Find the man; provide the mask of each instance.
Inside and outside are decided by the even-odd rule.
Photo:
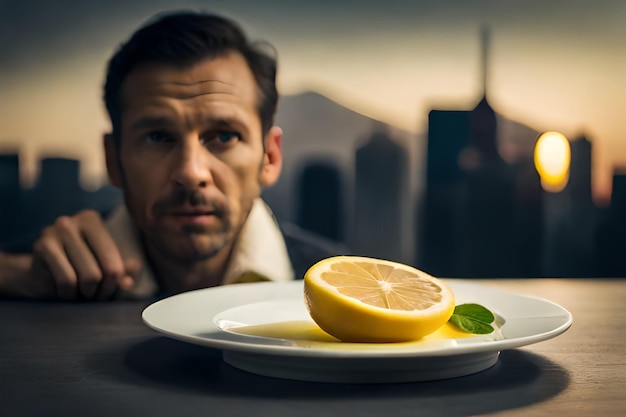
[[[282,168],[281,129],[273,124],[278,96],[275,83],[276,61],[258,45],[250,43],[236,23],[218,16],[192,13],[176,13],[161,16],[136,32],[115,54],[109,62],[104,92],[105,103],[112,125],[112,132],[104,136],[106,163],[111,183],[124,191],[125,203],[104,224],[96,212],[86,211],[71,217],[60,217],[35,243],[33,256],[3,256],[0,295],[17,297],[75,299],[146,298],[224,284],[264,280],[289,280],[297,277],[316,260],[334,254],[334,248],[322,245],[306,245],[282,234],[269,209],[260,198],[262,188],[276,183]]]

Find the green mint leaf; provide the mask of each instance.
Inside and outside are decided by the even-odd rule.
[[[492,326],[483,322],[477,321],[470,318],[453,314],[449,320],[452,323],[458,327],[462,330],[474,334],[488,334],[493,332],[494,330]]]
[[[488,334],[494,331],[494,328],[490,325],[495,319],[494,314],[486,308],[478,304],[470,303],[456,306],[452,316],[450,317],[449,321],[462,330],[474,334]]]
[[[472,303],[462,304],[456,306],[454,310],[453,314],[469,317],[475,320],[483,322],[488,324],[492,323],[495,319],[494,314],[490,310],[483,306],[478,304]]]

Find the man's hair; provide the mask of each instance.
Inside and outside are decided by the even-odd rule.
[[[262,49],[263,45],[270,46],[266,43],[251,43],[242,29],[236,22],[220,16],[210,14],[184,11],[157,15],[146,24],[135,32],[127,42],[122,44],[109,61],[104,89],[104,100],[112,124],[113,134],[116,141],[121,140],[121,119],[122,107],[121,90],[125,79],[137,66],[148,64],[167,65],[182,68],[189,67],[203,60],[216,58],[232,52],[238,52],[244,57],[256,81],[258,92],[257,106],[262,128],[263,136],[271,128],[276,110],[278,95],[276,87],[276,58]]]

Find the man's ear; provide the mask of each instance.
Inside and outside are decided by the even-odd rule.
[[[281,143],[283,130],[277,126],[273,126],[266,135],[265,140],[265,151],[263,163],[260,174],[260,182],[263,187],[267,187],[273,185],[279,178],[282,168],[282,150]]]
[[[119,188],[122,188],[122,176],[119,159],[118,146],[112,134],[105,134],[103,138],[103,142],[105,153],[106,164],[109,180],[112,185]]]

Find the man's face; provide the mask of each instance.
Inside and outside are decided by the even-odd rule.
[[[260,196],[261,187],[273,184],[278,177],[281,165],[280,129],[274,126],[264,139],[257,110],[258,96],[254,77],[242,56],[236,52],[183,69],[167,66],[153,65],[137,68],[128,75],[121,92],[122,116],[120,145],[116,146],[111,137],[105,139],[108,169],[113,183],[123,187],[128,208],[145,236],[147,245],[156,254],[180,261],[197,261],[210,258],[222,250],[228,250],[247,216],[254,199]]]

